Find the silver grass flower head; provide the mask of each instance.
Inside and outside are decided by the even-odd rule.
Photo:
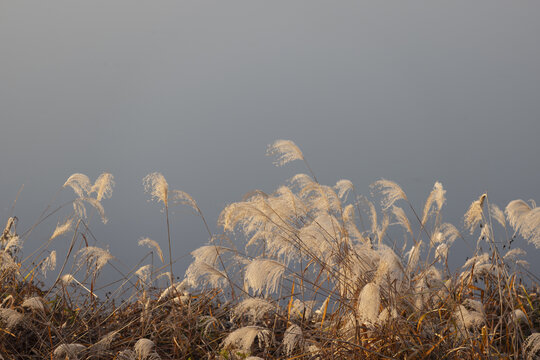
[[[283,344],[283,350],[287,357],[291,356],[295,349],[303,350],[304,344],[304,336],[302,330],[299,326],[295,324],[291,324],[285,331],[282,344]]]
[[[412,228],[408,219],[403,209],[394,205],[392,207],[392,212],[394,215],[397,221],[409,234],[413,235]]]
[[[171,195],[170,197],[175,205],[177,204],[186,205],[192,208],[195,212],[199,213],[199,208],[195,200],[187,193],[183,191],[177,190],[173,190],[171,191]]]
[[[269,145],[267,149],[267,155],[277,157],[274,163],[277,166],[282,166],[292,161],[297,160],[304,160],[304,157],[301,151],[298,147],[293,141],[287,140],[276,140],[274,143]]]
[[[55,359],[62,360],[68,359],[71,360],[78,360],[78,355],[86,349],[84,345],[76,343],[72,343],[70,344],[62,344],[57,347],[54,351],[54,355]]]
[[[225,349],[238,349],[247,352],[249,352],[255,340],[258,339],[258,344],[260,348],[266,348],[271,344],[272,340],[272,335],[271,330],[256,326],[247,326],[238,329],[229,334],[224,340],[222,346]]]
[[[515,248],[510,250],[503,256],[504,261],[505,260],[509,260],[514,261],[519,257],[522,257],[526,255],[527,254],[526,251],[523,250],[519,248]]]
[[[369,186],[373,189],[376,189],[382,194],[381,205],[384,211],[385,210],[389,209],[396,201],[401,200],[408,200],[404,192],[400,186],[396,183],[392,181],[384,179],[380,179]]]
[[[152,351],[155,345],[153,341],[146,338],[141,338],[135,343],[134,348],[135,351],[139,359],[144,359],[148,357]]]
[[[9,217],[6,223],[6,225],[4,229],[0,238],[0,241],[5,242],[10,236],[14,235],[14,232],[12,230],[12,229],[15,224],[15,218],[13,217]]]
[[[50,254],[42,263],[40,269],[41,272],[45,278],[48,271],[54,271],[56,267],[56,252],[54,249]]]
[[[8,252],[4,251],[0,251],[0,272],[13,273],[17,272],[19,269],[19,265]]]
[[[411,250],[405,254],[408,256],[407,273],[411,274],[417,266],[419,261],[420,257],[421,250],[423,243],[422,241],[419,241],[416,245],[412,246]]]
[[[354,190],[354,186],[352,182],[349,180],[345,179],[341,179],[336,183],[335,187],[338,192],[338,196],[343,200],[346,200],[347,196],[347,195],[350,191]]]
[[[71,187],[78,197],[84,197],[90,193],[91,185],[89,178],[85,175],[81,173],[73,173],[67,180],[62,187],[67,187],[67,186]]]
[[[163,253],[160,246],[159,245],[156,241],[149,238],[141,238],[138,242],[139,247],[140,246],[146,246],[155,250],[159,257],[162,263],[164,263],[164,260]]]
[[[65,222],[61,224],[59,222],[50,238],[50,240],[52,240],[59,236],[60,236],[66,233],[71,230],[73,222],[73,217],[69,217],[69,218],[65,220]]]
[[[153,200],[159,201],[163,202],[165,206],[168,206],[168,184],[163,175],[159,172],[155,172],[149,174],[143,178],[143,184],[146,192],[151,194]]]
[[[525,313],[521,310],[519,309],[517,309],[513,311],[511,317],[513,320],[514,318],[516,322],[525,322],[527,321],[527,317]]]
[[[454,241],[461,235],[455,226],[449,223],[444,223],[440,226],[440,230],[442,234],[442,236],[445,242],[449,245],[453,244]]]
[[[96,201],[100,201],[104,198],[110,198],[112,195],[113,188],[115,184],[113,175],[109,173],[102,173],[96,180],[90,189],[90,193],[96,193]]]
[[[303,173],[299,173],[292,177],[288,182],[292,185],[291,186],[300,188],[301,190],[315,182],[312,177],[308,175]]]
[[[44,299],[40,297],[31,297],[24,300],[21,306],[24,308],[27,308],[36,311],[43,312],[44,314],[45,310]]]
[[[186,289],[187,291],[188,285],[188,280],[186,279],[181,282],[175,283],[171,286],[167,287],[166,289],[162,291],[158,300],[159,301],[175,296],[178,294],[187,294]],[[168,278],[168,273],[166,275]]]
[[[85,263],[89,263],[89,267],[93,267],[95,270],[97,272],[103,268],[108,262],[115,258],[107,250],[97,247],[89,246],[82,249],[78,251],[79,259],[78,263],[80,267]]]
[[[150,264],[146,264],[148,265],[141,266],[135,273],[139,278],[144,285],[149,285],[150,277],[151,279],[152,269],[152,265]]]
[[[299,317],[300,318],[309,319],[311,318],[313,313],[315,313],[314,309],[316,304],[315,300],[305,300],[305,301],[298,299],[294,299],[291,309],[291,313]]]
[[[382,324],[389,322],[390,320],[398,318],[398,314],[396,309],[392,307],[390,310],[387,306],[380,313],[378,318],[377,323]]]
[[[357,241],[365,241],[361,233],[358,229],[355,222],[355,210],[353,205],[349,204],[344,208],[343,213],[343,220],[344,226],[350,239]]]
[[[483,313],[473,310],[469,311],[464,305],[459,305],[453,314],[453,318],[461,331],[465,331],[467,329],[475,328],[481,326],[485,321],[485,316]]]
[[[374,324],[378,321],[380,302],[380,292],[379,285],[372,283],[367,283],[363,288],[359,296],[357,308],[359,319],[359,321],[370,324]]]
[[[217,288],[223,285],[223,282],[228,278],[225,274],[214,267],[202,261],[193,261],[190,265],[186,271],[185,276],[188,284],[193,287],[198,287],[204,285],[209,285],[214,288]]]
[[[483,215],[483,207],[484,201],[488,194],[482,194],[478,200],[473,201],[469,208],[464,217],[465,227],[470,230],[471,235],[478,224],[479,224],[482,219]]]
[[[495,204],[490,204],[490,208],[489,206],[491,216],[502,226],[505,228],[506,228],[506,223],[504,214],[502,210]]]
[[[536,207],[536,204],[532,200],[532,207],[522,200],[512,200],[507,206],[505,211],[509,222],[516,232],[517,232],[530,243],[534,245],[537,249],[540,248],[540,208]]]
[[[436,249],[436,256],[440,262],[445,263],[447,259],[448,255],[449,248],[447,243],[441,243],[443,244],[439,244]]]
[[[269,259],[254,259],[245,269],[244,281],[247,289],[253,289],[256,294],[261,294],[265,289],[267,293],[274,293],[278,288],[279,282],[285,270],[285,266],[277,261]]]
[[[488,253],[484,253],[479,255],[474,256],[465,262],[465,264],[461,267],[465,269],[472,266],[472,265],[476,266],[485,264],[489,262],[489,255]]]
[[[269,313],[277,311],[278,307],[273,303],[267,300],[260,298],[247,298],[238,304],[233,310],[233,319],[238,319],[246,316],[254,323],[255,323],[261,320]]]
[[[226,247],[214,245],[206,245],[200,247],[192,252],[191,253],[195,260],[196,261],[201,261],[206,263],[212,266],[214,266],[219,256],[221,256],[225,253],[234,251],[234,250]]]
[[[73,275],[71,274],[64,274],[60,279],[63,285],[66,286],[70,285],[75,279]]]
[[[384,245],[379,245],[377,251],[379,258],[377,270],[375,276],[374,282],[379,283],[387,278],[391,283],[395,281],[399,282],[403,276],[404,272],[404,267],[396,253],[389,247]]]
[[[433,204],[437,204],[437,212],[441,212],[440,211],[446,200],[445,195],[446,191],[444,190],[442,185],[439,181],[434,184],[433,190],[430,193],[428,197],[424,206],[423,215],[421,223],[425,225],[431,210]]]
[[[6,243],[4,247],[3,251],[13,254],[18,250],[21,249],[22,244],[18,235],[12,235]]]
[[[0,308],[0,319],[5,325],[8,330],[14,329],[17,325],[21,324],[24,319],[24,315],[15,310],[11,309],[8,309]]]
[[[101,203],[95,199],[90,197],[81,197],[76,199],[73,203],[74,211],[79,218],[86,218],[87,214],[86,208],[84,204],[86,203],[91,205],[96,210],[97,210],[100,216],[103,223],[106,224],[108,220],[105,215],[104,209]]]

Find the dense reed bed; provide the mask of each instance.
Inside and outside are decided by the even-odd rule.
[[[435,183],[422,209],[415,209],[399,185],[383,178],[372,184],[372,197],[361,196],[349,180],[340,180],[333,186],[320,185],[300,149],[292,141],[278,140],[267,149],[279,166],[296,160],[304,163],[309,174],[298,174],[270,195],[256,190],[224,208],[218,220],[222,233],[212,234],[201,209],[188,193],[170,189],[161,173],[150,173],[143,181],[146,192],[162,207],[168,238],[157,241],[144,237],[137,244],[148,248],[156,258],[156,263],[146,260],[126,274],[116,268],[116,258],[106,249],[90,242],[89,217],[98,216],[106,223],[102,200],[111,196],[114,184],[112,175],[104,173],[93,184],[84,174],[72,174],[63,186],[74,190],[74,200],[67,205],[45,210],[36,227],[63,211],[67,213],[45,244],[29,255],[23,257],[22,246],[32,229],[18,234],[16,217],[9,218],[0,240],[0,355],[5,359],[389,359],[539,358],[540,354],[540,314],[537,277],[528,271],[524,251],[516,247],[524,240],[540,248],[540,210],[533,201],[513,200],[503,210],[491,202],[486,193],[473,201],[459,226],[444,222],[441,213],[447,195],[441,183]],[[183,277],[173,273],[175,241],[169,230],[169,207],[188,206],[201,218],[211,241],[192,252],[193,260]],[[460,269],[450,269],[447,260],[455,242],[466,240],[476,244]],[[100,295],[95,283],[105,266],[113,267],[121,274],[112,291]],[[67,256],[59,262],[50,242],[61,235],[69,241]]]

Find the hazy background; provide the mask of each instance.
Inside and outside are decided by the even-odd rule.
[[[43,1],[1,0],[0,9],[0,219],[5,222],[20,185],[25,184],[15,208],[20,233],[32,225],[70,174],[82,171],[93,180],[103,171],[114,173],[116,184],[112,199],[102,201],[110,223],[93,222],[92,228],[101,245],[109,244],[111,252],[126,264],[132,264],[148,251],[135,245],[140,237],[149,236],[166,247],[165,223],[158,204],[145,201],[150,197],[143,191],[142,178],[151,171],[163,172],[171,188],[187,191],[196,199],[216,232],[217,215],[226,204],[240,200],[243,194],[256,188],[271,192],[296,173],[306,171],[300,162],[276,169],[265,155],[266,145],[280,138],[291,139],[300,146],[320,181],[330,186],[343,177],[352,180],[360,192],[369,195],[369,184],[382,177],[398,181],[419,210],[436,180],[443,182],[448,198],[443,217],[462,228],[462,215],[473,200],[488,190],[492,202],[503,206],[517,198],[540,200],[540,21],[540,2],[534,1],[256,1]],[[180,207],[171,218],[177,274],[188,266],[189,252],[209,240],[199,219]],[[48,239],[60,217],[55,216],[35,230],[26,246],[31,247]],[[459,244],[449,256],[461,264],[468,252]],[[69,238],[56,238],[52,247],[65,252]],[[55,199],[56,205],[75,197],[68,188]],[[538,257],[540,250],[524,247]]]

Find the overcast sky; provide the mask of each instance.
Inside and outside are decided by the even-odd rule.
[[[443,182],[448,198],[443,217],[461,227],[463,214],[473,199],[487,191],[492,201],[502,207],[515,198],[540,200],[540,26],[538,1],[202,1],[44,1],[2,0],[0,6],[0,218],[5,221],[21,184],[25,184],[14,211],[20,219],[19,231],[32,225],[70,174],[81,171],[94,179],[103,171],[112,172],[117,182],[112,198],[103,202],[110,223],[92,225],[101,245],[109,244],[112,253],[128,265],[147,251],[136,246],[137,239],[146,235],[166,245],[164,220],[157,203],[148,203],[141,179],[151,171],[162,171],[172,188],[189,192],[198,202],[214,229],[219,211],[230,202],[240,200],[243,194],[256,188],[271,192],[297,172],[307,172],[300,162],[276,169],[265,155],[266,145],[279,138],[290,139],[298,143],[320,181],[330,186],[343,177],[353,181],[359,192],[369,195],[369,184],[382,177],[398,181],[419,210],[436,180]],[[209,240],[200,221],[187,210],[177,209],[172,217],[173,247],[180,273],[188,266],[189,252]],[[28,246],[47,240],[56,224],[57,216],[35,229]],[[74,197],[68,188],[55,199],[56,206]],[[451,254],[460,264],[468,252],[459,246]],[[53,248],[66,249],[68,238],[55,239]]]

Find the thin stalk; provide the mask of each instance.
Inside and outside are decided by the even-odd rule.
[[[167,229],[168,241],[169,253],[169,257],[170,277],[170,281],[171,287],[173,286],[174,278],[172,264],[172,255],[171,242],[170,229],[169,218],[168,205],[166,202],[165,204],[166,219]]]

